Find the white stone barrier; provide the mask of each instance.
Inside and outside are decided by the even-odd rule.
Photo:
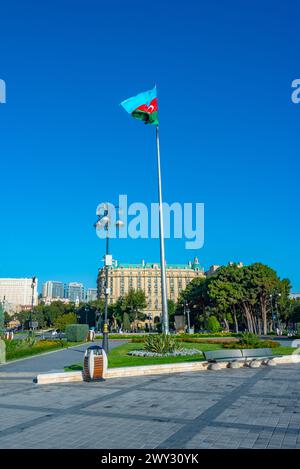
[[[62,372],[44,373],[40,374],[35,378],[35,382],[38,384],[65,383],[63,382],[78,382],[83,381],[83,372],[81,371],[75,371],[73,372]]]

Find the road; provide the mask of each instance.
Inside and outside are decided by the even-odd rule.
[[[10,363],[0,366],[0,372],[30,372],[34,375],[39,372],[62,371],[66,365],[83,362],[83,356],[86,349],[91,343],[86,344],[80,345],[74,347],[53,352],[43,355],[39,355]],[[126,341],[113,340],[115,341],[110,341],[110,350],[125,343]],[[95,344],[101,345],[101,340],[95,342]]]

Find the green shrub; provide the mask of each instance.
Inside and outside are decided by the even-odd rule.
[[[183,349],[176,339],[169,335],[163,334],[158,334],[156,335],[150,335],[146,337],[145,342],[144,348],[146,351],[158,353],[162,354],[175,352]]]
[[[219,337],[215,339],[192,337],[180,338],[182,337],[178,337],[177,336],[176,341],[180,342],[197,343],[216,344],[225,344],[235,342],[237,342],[238,338],[231,337],[225,338]]]
[[[68,346],[68,342],[58,341],[53,341],[45,339],[38,341],[33,342],[29,342],[27,338],[23,340],[6,341],[7,355],[7,360],[17,359],[29,356],[37,355],[37,354],[57,349],[60,347]]]
[[[275,348],[280,347],[280,343],[275,341],[267,340],[263,341],[258,339],[258,341],[254,343],[251,344],[247,343],[241,343],[241,341],[236,342],[226,343],[223,344],[223,348],[230,349],[245,349],[256,348]]]
[[[219,332],[221,328],[220,324],[216,317],[214,316],[210,316],[207,321],[207,329],[211,331],[212,332]]]
[[[245,332],[241,334],[241,337],[239,342],[241,345],[245,345],[250,346],[253,348],[256,348],[261,342],[258,336],[250,332]]]
[[[89,329],[89,326],[86,324],[72,324],[66,326],[65,334],[66,334],[67,341],[72,342],[80,342],[84,341],[87,337]]]

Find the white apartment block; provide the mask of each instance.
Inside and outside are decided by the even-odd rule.
[[[15,312],[19,311],[23,309],[30,309],[32,302],[32,278],[0,278],[0,300],[3,301],[6,306],[7,312]],[[37,279],[36,280],[33,293],[33,304],[36,305],[38,304]]]

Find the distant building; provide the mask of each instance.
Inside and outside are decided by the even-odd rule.
[[[56,281],[48,281],[43,284],[42,291],[42,298],[44,298],[59,299],[64,298],[64,285],[62,282]]]
[[[84,287],[82,283],[72,282],[64,285],[64,297],[70,300],[70,302],[78,303],[79,302],[85,302],[85,291]]]
[[[88,288],[86,291],[86,300],[87,302],[92,301],[98,300],[97,299],[97,288]]]
[[[205,276],[207,277],[211,277],[211,276],[215,275],[220,268],[222,266],[218,265],[212,265],[209,270],[205,272]],[[228,266],[232,266],[235,265],[239,268],[243,267],[243,263],[241,262],[236,263],[234,262],[230,262],[229,261]]]
[[[300,293],[290,293],[290,295],[289,295],[291,299],[300,299]]]
[[[7,313],[12,313],[17,312],[23,309],[30,309],[32,302],[32,294],[33,292],[33,304],[37,305],[38,303],[37,282],[38,284],[37,278],[32,292],[32,278],[0,278],[0,300],[4,303],[4,307]]]
[[[118,298],[127,294],[130,289],[142,289],[145,293],[148,305],[145,311],[149,318],[149,323],[160,321],[162,309],[161,300],[161,272],[159,263],[146,263],[143,261],[139,264],[119,264],[116,260],[114,264],[109,270],[109,274],[108,285],[110,289],[109,302],[114,303]],[[203,269],[200,267],[197,257],[193,262],[189,262],[187,265],[181,264],[171,264],[166,266],[167,282],[167,292],[168,298],[176,302],[182,290],[196,277],[204,277]],[[105,268],[99,269],[97,287],[98,285],[98,298],[104,298],[105,286]]]
[[[70,300],[66,298],[57,298],[45,297],[40,300],[46,305],[49,305],[54,302],[58,302],[57,301],[61,302],[65,304],[69,304],[70,302]]]
[[[220,267],[219,265],[212,265],[209,269],[209,270],[205,272],[205,276],[208,277],[212,276],[213,275],[217,272]]]

